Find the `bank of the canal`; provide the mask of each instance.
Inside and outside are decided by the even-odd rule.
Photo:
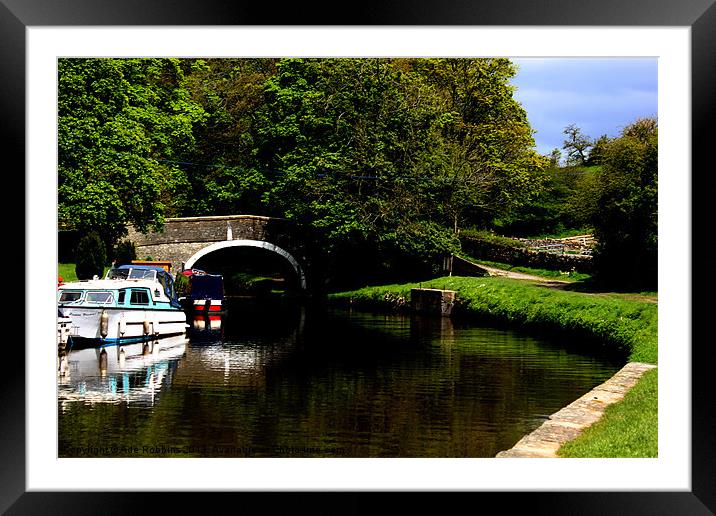
[[[354,291],[330,294],[328,302],[370,310],[408,311],[410,307],[410,293],[412,288],[428,288],[454,290],[458,293],[452,317],[470,318],[476,322],[494,325],[505,325],[530,331],[566,335],[580,344],[581,352],[612,352],[623,357],[625,364],[635,363],[657,365],[657,321],[658,309],[656,304],[643,301],[554,289],[538,283],[497,277],[453,277],[440,278],[420,283],[369,287]],[[622,457],[627,449],[630,456],[657,457],[656,427],[658,422],[656,397],[657,375],[655,370],[644,374],[644,369],[603,412],[561,442],[568,445],[553,450],[557,456],[588,457]],[[652,437],[645,437],[642,432],[622,432],[625,424],[632,428],[651,429]],[[640,394],[630,396],[630,389]]]

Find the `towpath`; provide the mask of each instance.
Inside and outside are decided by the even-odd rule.
[[[491,276],[505,277],[514,279],[531,281],[539,283],[547,287],[558,289],[564,289],[568,286],[574,284],[574,282],[560,279],[542,277],[525,273],[506,270],[471,262],[477,267],[484,269]],[[651,295],[645,295],[633,293],[626,294],[611,292],[606,293],[594,292],[580,292],[584,294],[605,297],[615,297],[658,304],[658,297]]]
[[[542,277],[519,272],[509,271],[480,264],[474,264],[488,272],[490,276],[499,276],[523,280],[529,280],[542,283],[559,288],[570,284],[571,282],[568,281]]]

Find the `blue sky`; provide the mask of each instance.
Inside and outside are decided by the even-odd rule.
[[[517,87],[515,97],[527,111],[528,118],[534,130],[537,149],[541,154],[549,154],[553,148],[562,149],[565,127],[573,123],[582,129],[583,134],[595,138],[605,134],[611,137],[618,136],[622,129],[638,117],[657,116],[657,58],[513,58],[513,62],[518,65],[518,72],[511,82]]]

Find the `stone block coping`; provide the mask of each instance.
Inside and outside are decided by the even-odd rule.
[[[558,458],[557,451],[563,444],[574,439],[585,429],[600,419],[608,406],[621,400],[624,396],[637,382],[645,372],[656,367],[656,365],[634,362],[627,364],[611,378],[602,384],[596,387],[575,401],[552,415],[538,428],[518,441],[511,449],[499,452],[496,458],[524,458],[529,457],[552,458]]]

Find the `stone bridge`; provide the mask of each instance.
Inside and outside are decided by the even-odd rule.
[[[307,253],[306,248],[307,243],[306,238],[290,220],[276,218],[250,215],[228,215],[226,216],[214,216],[175,218],[166,219],[163,231],[144,234],[129,226],[127,239],[135,244],[138,258],[150,256],[154,259],[172,261],[172,274],[192,268],[201,258],[216,251],[233,247],[251,247],[264,249],[282,256],[291,266],[295,272],[301,289],[307,288],[306,268]]]

